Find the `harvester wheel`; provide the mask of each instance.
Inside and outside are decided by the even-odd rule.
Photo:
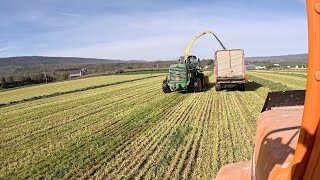
[[[221,91],[222,89],[222,87],[220,83],[215,83],[215,90],[217,91]]]
[[[162,89],[164,93],[170,93],[171,91],[167,83],[167,80],[164,80],[162,85]]]
[[[193,89],[194,92],[200,92],[202,89],[202,80],[199,78],[197,78],[194,84]]]

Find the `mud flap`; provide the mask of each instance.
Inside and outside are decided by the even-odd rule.
[[[266,100],[261,112],[263,112],[269,110],[270,110],[275,107],[294,106],[299,106],[304,105],[305,95],[306,91],[304,90],[295,90],[291,91],[283,91],[273,92],[269,92]]]

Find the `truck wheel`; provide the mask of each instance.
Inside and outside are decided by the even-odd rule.
[[[219,83],[215,83],[215,90],[217,91],[221,91],[222,89],[221,84]]]
[[[200,78],[197,78],[195,83],[194,84],[193,88],[194,92],[200,92],[202,89],[202,83]]]
[[[171,91],[167,83],[167,80],[164,80],[162,85],[162,89],[164,93],[170,93]]]
[[[242,84],[238,84],[238,90],[241,91],[245,91],[245,84],[244,83]]]

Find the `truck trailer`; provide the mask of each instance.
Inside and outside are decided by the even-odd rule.
[[[215,51],[215,66],[214,71],[216,79],[215,87],[216,91],[220,91],[224,89],[229,89],[236,88],[241,91],[245,91],[245,84],[248,80],[248,75],[247,77],[246,70],[244,60],[244,50],[242,49],[228,49],[224,50],[219,50]]]

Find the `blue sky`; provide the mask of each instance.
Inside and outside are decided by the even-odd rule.
[[[164,0],[57,0],[0,0],[0,57],[34,55],[86,57],[132,60],[133,59],[155,60],[172,59],[183,54],[186,46],[193,37],[205,30],[213,30],[218,36],[227,48],[244,48],[247,56],[265,56],[302,53],[307,53],[307,24],[304,0],[218,0],[200,0],[188,1],[178,0],[174,1]],[[211,35],[207,35],[198,40],[191,49],[191,53],[203,58],[212,58],[213,51],[220,48]]]

